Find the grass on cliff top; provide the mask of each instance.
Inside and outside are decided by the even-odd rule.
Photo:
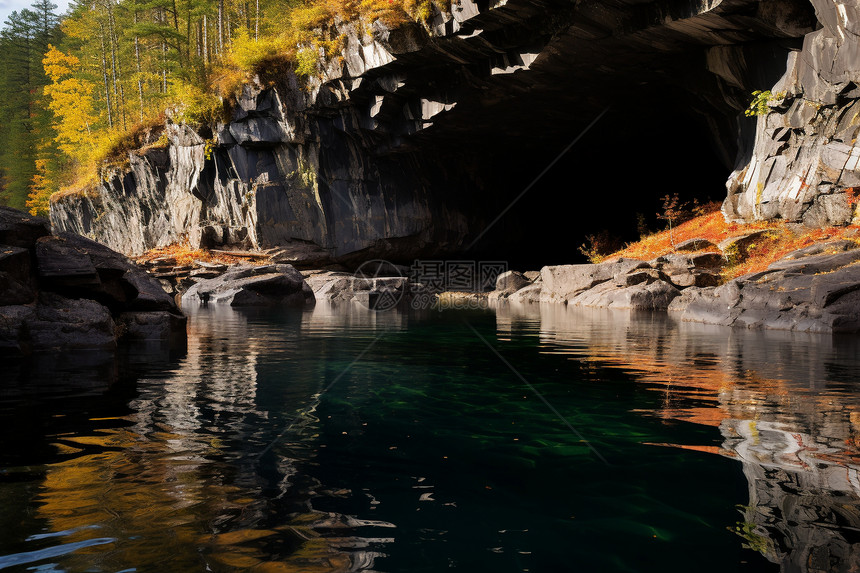
[[[643,238],[608,256],[606,260],[624,257],[648,260],[667,254],[677,252],[674,246],[690,239],[699,238],[705,239],[716,245],[725,239],[761,230],[767,231],[748,251],[748,256],[742,261],[728,264],[723,271],[723,280],[730,280],[746,274],[763,271],[771,264],[791,252],[813,244],[843,239],[849,239],[860,242],[860,223],[842,227],[831,227],[816,229],[805,229],[798,226],[791,226],[781,221],[760,222],[748,224],[727,223],[721,212],[715,211],[692,219],[680,225],[671,231],[662,231]]]

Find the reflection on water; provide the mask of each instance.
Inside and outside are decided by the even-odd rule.
[[[178,358],[157,347],[119,358],[102,354],[44,357],[39,363],[10,365],[0,398],[0,568],[15,571],[436,571],[443,569],[510,571],[611,570],[624,571],[761,570],[773,562],[786,571],[850,571],[860,568],[860,457],[860,399],[857,393],[859,339],[742,331],[673,322],[659,316],[548,306],[502,306],[495,312],[371,312],[356,306],[332,307],[321,304],[309,311],[237,313],[229,309],[202,309],[190,317],[188,351]],[[469,328],[473,326],[612,463],[604,466]]]
[[[35,414],[41,421],[26,431],[42,433],[37,449],[6,447],[0,477],[0,504],[8,521],[0,531],[0,569],[63,557],[56,570],[120,571],[133,566],[138,570],[228,570],[252,568],[259,571],[352,571],[370,568],[377,553],[367,549],[372,543],[351,536],[358,528],[383,524],[353,519],[339,520],[337,515],[313,510],[309,501],[322,486],[306,475],[296,479],[296,463],[290,456],[272,456],[263,463],[258,456],[274,438],[273,429],[300,409],[326,380],[321,366],[289,369],[289,383],[270,390],[266,400],[278,403],[275,421],[259,404],[258,383],[261,356],[282,356],[293,360],[302,332],[325,333],[344,326],[367,328],[378,322],[373,316],[352,318],[347,314],[283,314],[274,322],[220,308],[190,317],[187,355],[172,364],[162,355],[138,354],[129,370],[138,375],[136,394],[128,396],[129,379],[118,382],[119,365],[111,354],[66,359],[44,356],[39,363],[16,366],[17,384],[6,387],[3,405],[6,415],[16,408],[60,402],[52,411],[19,413],[15,421]],[[311,418],[292,449],[313,456],[316,418]],[[92,409],[106,410],[93,417],[56,398],[71,395],[94,402]],[[28,525],[58,533],[29,535],[16,534],[22,513]],[[3,427],[4,446],[22,431],[7,417]],[[16,515],[13,500],[22,493],[30,498],[28,507]],[[288,515],[288,519],[273,520],[273,510]],[[76,424],[55,423],[74,415]],[[27,481],[34,478],[41,480],[37,487]]]
[[[543,352],[564,354],[626,369],[663,396],[661,407],[640,413],[718,427],[724,439],[721,448],[691,445],[677,446],[715,452],[741,461],[749,489],[749,501],[741,504],[743,519],[733,528],[747,543],[785,571],[860,571],[860,393],[860,340],[856,337],[834,337],[782,332],[749,332],[695,324],[680,324],[647,314],[642,315],[543,305],[537,318],[533,308],[513,306],[500,307],[496,317],[500,340],[539,326]]]

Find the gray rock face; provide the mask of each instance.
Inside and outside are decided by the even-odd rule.
[[[771,265],[766,271],[741,277],[717,288],[686,289],[669,307],[681,320],[753,328],[765,328],[814,332],[860,332],[860,249],[833,253],[809,254],[798,252]]]
[[[314,304],[315,300],[313,292],[299,271],[290,265],[266,265],[262,266],[241,266],[228,271],[219,277],[198,282],[186,291],[182,296],[182,306],[198,304],[227,304],[234,307],[265,306],[302,307]]]
[[[540,302],[568,302],[579,294],[600,284],[612,280],[616,275],[623,274],[635,269],[647,268],[648,264],[643,261],[632,259],[620,259],[616,262],[611,262],[596,264],[566,265],[544,267],[541,271],[542,286]]]
[[[769,114],[758,117],[754,144],[750,157],[742,157],[728,183],[728,196],[723,206],[723,212],[729,220],[746,221],[779,218],[812,226],[841,225],[851,221],[856,213],[845,190],[860,186],[860,146],[856,143],[860,125],[856,120],[860,105],[860,8],[855,3],[830,0],[811,0],[822,28],[805,35],[802,50],[789,53],[785,75],[770,89],[775,96],[769,102]]]
[[[301,240],[340,263],[375,257],[405,259],[458,253],[511,199],[495,191],[510,184],[509,174],[497,168],[499,153],[537,134],[571,140],[570,126],[589,123],[606,105],[588,93],[626,93],[629,87],[684,74],[685,81],[669,87],[704,109],[726,165],[733,164],[740,130],[743,142],[738,169],[726,209],[732,218],[786,217],[789,209],[751,208],[762,174],[765,205],[819,157],[833,167],[850,157],[850,113],[815,112],[842,126],[825,159],[808,130],[828,141],[835,132],[818,130],[819,121],[777,132],[762,123],[751,164],[747,147],[750,128],[738,119],[753,90],[770,86],[785,70],[786,55],[807,34],[802,56],[790,56],[793,97],[831,105],[828,98],[839,98],[840,110],[856,98],[849,87],[855,38],[830,0],[814,0],[826,28],[817,31],[812,6],[802,1],[676,2],[669,8],[636,0],[619,0],[609,3],[572,3],[560,0],[511,0],[486,4],[463,0],[449,14],[435,13],[428,31],[416,25],[390,30],[375,22],[371,36],[360,26],[340,25],[344,51],[303,87],[295,76],[279,77],[278,88],[249,85],[241,92],[230,123],[214,127],[218,138],[210,159],[203,138],[183,127],[169,126],[169,148],[131,154],[129,171],[108,174],[107,182],[90,195],[59,197],[50,207],[54,228],[87,235],[129,255],[174,242],[187,234],[193,245],[232,245],[264,249]],[[851,177],[830,175],[806,180],[802,205],[791,217],[811,221],[844,221],[848,215],[843,192]],[[798,158],[775,159],[781,148],[800,150]],[[810,115],[800,106],[790,117]],[[822,69],[835,57],[838,69]]]
[[[23,354],[51,350],[114,348],[121,338],[155,340],[181,346],[185,338],[185,319],[157,281],[138,268],[123,256],[86,238],[70,234],[55,236],[46,234],[46,221],[0,207],[0,237],[18,246],[0,245],[0,353]],[[142,325],[161,325],[147,330]]]
[[[679,289],[667,282],[660,280],[656,280],[649,282],[644,282],[620,288],[611,282],[606,282],[579,294],[569,300],[568,304],[591,307],[657,311],[666,310],[674,298],[680,295]]]

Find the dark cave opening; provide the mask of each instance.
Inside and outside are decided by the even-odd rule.
[[[556,131],[556,135],[537,135],[530,141],[499,139],[499,151],[487,158],[482,170],[491,174],[488,192],[494,195],[495,203],[483,208],[489,226],[468,252],[473,259],[508,261],[510,268],[535,270],[546,264],[567,264],[588,261],[578,250],[589,235],[605,231],[625,243],[639,239],[640,213],[649,231],[665,229],[665,222],[658,220],[657,213],[662,210],[662,197],[677,193],[682,201],[722,201],[725,196],[725,183],[731,170],[723,158],[735,156],[736,148],[722,149],[704,116],[692,107],[697,103],[690,97],[656,86],[647,87],[625,99],[624,105],[614,104],[565,154],[559,156],[582,132],[588,123],[576,122],[560,136],[558,125],[548,126],[544,133]],[[491,222],[513,202],[512,206],[495,222]],[[711,115],[724,122],[731,118]],[[557,163],[541,174],[558,157]]]

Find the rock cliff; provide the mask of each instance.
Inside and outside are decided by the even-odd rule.
[[[858,73],[857,9],[835,0],[689,0],[459,1],[449,14],[437,13],[429,23],[389,30],[376,23],[371,33],[345,24],[346,49],[318,76],[304,83],[289,75],[271,85],[245,85],[228,123],[213,127],[215,144],[210,154],[204,137],[183,126],[168,125],[169,147],[130,154],[130,168],[113,173],[95,194],[62,196],[52,201],[51,218],[55,228],[86,235],[130,255],[188,237],[193,245],[241,245],[261,249],[293,243],[314,244],[342,263],[376,257],[397,259],[463,253],[478,237],[497,245],[523,236],[561,197],[574,196],[578,212],[592,214],[607,202],[606,184],[623,187],[621,200],[634,200],[639,186],[658,176],[660,191],[673,184],[690,187],[676,172],[682,167],[669,156],[651,173],[625,179],[618,171],[631,170],[642,151],[673,140],[696,150],[697,157],[735,167],[724,211],[734,219],[781,217],[817,224],[847,221],[844,188],[853,184],[853,164],[834,165],[853,156],[853,105],[860,93],[852,82]],[[549,182],[538,207],[493,225],[495,217],[552,158],[609,107],[613,110],[602,125],[606,150],[598,150],[599,164]],[[753,90],[771,88],[787,92],[758,123],[741,115]],[[706,140],[682,143],[695,122],[706,127]],[[558,228],[545,236],[552,243],[569,236],[569,228]],[[808,173],[803,194],[796,195],[794,174]],[[821,151],[813,145],[822,138],[834,141]],[[659,129],[661,122],[680,130]]]
[[[723,210],[728,219],[742,221],[780,218],[803,223],[811,227],[846,224],[853,219],[856,199],[853,194],[860,183],[860,147],[856,146],[860,122],[860,8],[856,3],[837,0],[813,0],[820,28],[804,37],[803,49],[789,53],[785,75],[772,87],[766,113],[759,115],[751,158],[743,157],[728,183],[728,194]]]

